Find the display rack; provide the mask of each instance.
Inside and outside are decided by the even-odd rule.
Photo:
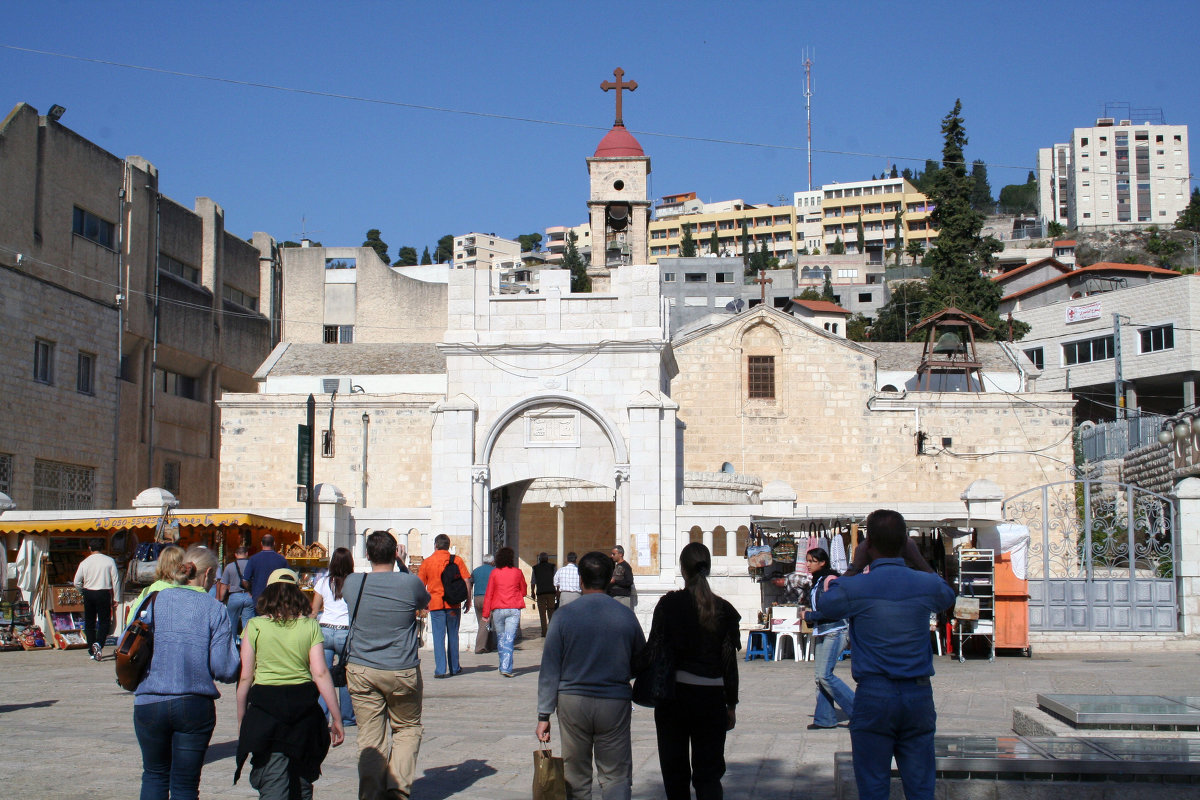
[[[50,618],[54,642],[59,649],[78,649],[87,647],[83,621],[83,600],[79,590],[70,584],[51,586],[51,609]]]
[[[958,594],[960,598],[973,598],[979,601],[978,619],[963,618],[956,614],[955,624],[957,652],[960,663],[965,661],[963,642],[972,637],[983,637],[988,643],[990,662],[995,660],[995,585],[994,552],[990,549],[962,548],[959,552]]]

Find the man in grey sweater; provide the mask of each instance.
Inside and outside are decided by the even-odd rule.
[[[593,758],[603,800],[630,800],[632,779],[632,754],[630,732],[632,659],[646,642],[634,612],[607,595],[607,588],[614,569],[613,561],[603,553],[593,551],[581,557],[578,565],[582,597],[554,614],[547,632],[539,677],[537,737],[544,742],[550,742],[550,715],[557,710],[568,798],[591,798]]]

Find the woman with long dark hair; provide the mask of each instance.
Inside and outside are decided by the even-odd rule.
[[[344,654],[349,628],[349,618],[350,610],[342,593],[345,578],[355,570],[351,551],[344,547],[337,547],[330,556],[328,574],[315,581],[311,610],[312,615],[317,618],[324,638],[324,654],[327,667],[332,668],[335,658]],[[356,721],[347,686],[338,687],[340,709],[344,727],[356,726]],[[319,701],[323,711],[328,712],[324,699]]]
[[[846,619],[826,618],[820,614],[820,597],[824,590],[827,577],[838,577],[838,572],[831,568],[828,552],[818,546],[807,553],[806,562],[812,577],[812,584],[808,598],[809,611],[805,613],[806,620],[814,625],[815,653],[815,676],[818,689],[813,722],[807,726],[810,730],[834,728],[839,721],[833,704],[840,707],[847,719],[852,715],[854,694],[847,684],[833,673],[848,638],[848,623]]]
[[[256,604],[257,616],[251,620],[243,634],[241,652],[242,666],[237,695],[239,734],[235,783],[248,756],[251,760],[250,782],[263,798],[312,797],[312,783],[320,776],[322,763],[331,745],[339,746],[345,737],[337,697],[325,662],[323,637],[317,622],[310,617],[311,604],[300,589],[296,573],[285,567],[272,572]],[[317,699],[322,697],[330,710],[329,728]]]
[[[661,771],[667,800],[689,800],[694,785],[698,800],[718,800],[723,797],[721,779],[725,771],[724,749],[727,732],[735,727],[738,698],[738,677],[736,653],[739,648],[739,615],[730,603],[713,593],[707,580],[712,566],[709,549],[695,541],[684,547],[679,557],[685,588],[665,594],[655,608],[649,641],[654,642],[656,636],[669,653],[675,668],[675,697],[658,704],[654,711]]]
[[[514,677],[513,666],[514,645],[521,614],[525,607],[525,596],[527,592],[527,583],[522,571],[515,564],[515,551],[510,547],[503,547],[495,555],[495,568],[489,576],[482,614],[483,621],[490,621],[496,633],[499,656],[499,673],[506,677]]]
[[[217,562],[214,552],[201,545],[194,545],[185,552],[176,547],[181,558],[172,558],[173,570],[160,576],[161,585],[146,615],[153,629],[155,649],[145,676],[135,693],[134,725],[143,760],[140,800],[193,800],[197,798],[201,771],[216,719],[215,701],[220,695],[214,682],[232,683],[238,673],[238,655],[228,614],[218,601],[207,593],[216,580]]]

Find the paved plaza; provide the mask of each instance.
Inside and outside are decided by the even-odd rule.
[[[98,666],[82,652],[0,652],[0,673],[3,677],[0,718],[6,745],[0,752],[0,796],[42,798],[122,798],[136,796],[140,772],[140,754],[132,728],[132,696],[116,687],[111,656]],[[496,672],[496,656],[463,655],[463,675],[449,680],[431,681],[431,653],[423,652],[425,673],[424,733],[414,800],[440,800],[453,797],[510,800],[530,797],[536,689],[541,643],[535,628],[516,654],[517,679],[505,680]],[[936,657],[935,689],[941,733],[1003,734],[1011,731],[1013,706],[1033,705],[1036,693],[1145,694],[1196,694],[1200,669],[1200,640],[1193,649],[1137,653],[1053,654],[960,662]],[[727,744],[726,796],[782,800],[832,797],[834,753],[850,747],[847,730],[807,732],[814,696],[812,663],[742,661],[738,724]],[[236,739],[234,687],[228,685],[218,703],[218,719],[201,785],[201,798],[255,797],[245,775],[237,787],[232,785]],[[634,798],[661,797],[652,711],[636,707],[633,716]],[[317,797],[354,798],[357,792],[353,727],[344,745],[332,750],[316,788]],[[837,668],[848,679],[849,663]]]

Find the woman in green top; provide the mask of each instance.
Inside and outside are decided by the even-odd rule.
[[[241,650],[241,676],[236,697],[240,730],[235,783],[248,756],[251,760],[250,782],[263,799],[276,800],[294,797],[312,798],[312,783],[320,776],[320,767],[330,745],[337,746],[345,739],[337,697],[324,657],[323,635],[316,621],[308,616],[311,606],[299,588],[296,573],[282,568],[274,571],[256,605],[257,616],[250,621],[243,632]],[[317,698],[324,699],[331,712],[331,732]]]

